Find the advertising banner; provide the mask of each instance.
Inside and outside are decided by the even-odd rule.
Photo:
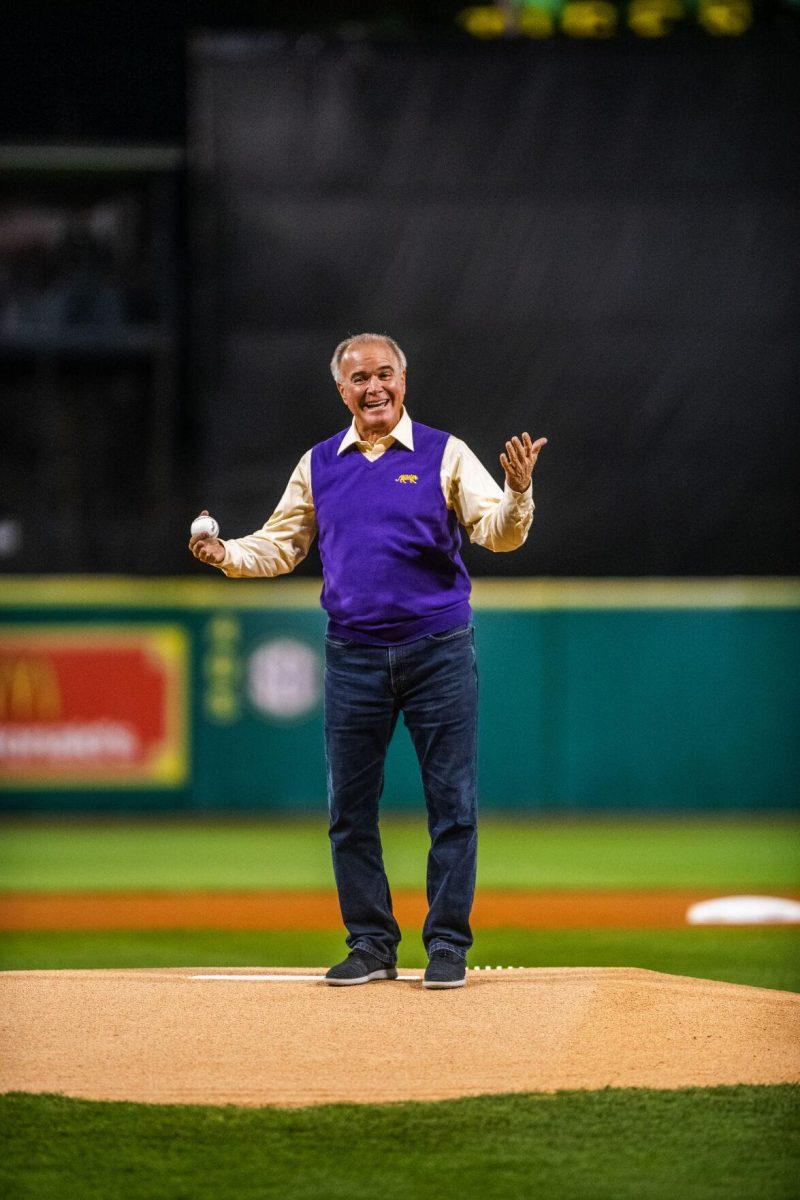
[[[326,762],[324,748],[325,621],[316,580],[258,581],[6,577],[0,590],[0,813],[164,813],[193,815],[296,814],[327,821]],[[795,809],[800,782],[800,579],[474,580],[473,599],[480,703],[478,785],[481,810],[563,813],[763,812]],[[418,758],[401,719],[388,754],[381,810],[425,814]]]
[[[107,788],[138,786],[176,788],[186,783],[187,770],[188,637],[178,626],[86,625],[26,625],[0,631],[0,788],[36,787],[45,789],[92,785]]]

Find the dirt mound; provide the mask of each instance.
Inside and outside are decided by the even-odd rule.
[[[321,982],[321,970],[180,968],[168,970],[7,972],[0,975],[3,1048],[0,1091],[57,1092],[86,1098],[175,1103],[279,1105],[443,1099],[486,1093],[643,1086],[661,1088],[800,1081],[800,995],[631,969],[523,969],[469,972],[466,989],[424,991],[417,971],[397,981],[334,989]]]

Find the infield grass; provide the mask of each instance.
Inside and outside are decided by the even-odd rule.
[[[3,820],[0,826],[0,890],[77,890],[326,888],[334,886],[325,813],[317,819],[292,821],[245,820],[203,823],[159,819],[119,820]],[[784,816],[753,819],[711,818],[522,820],[491,817],[480,820],[479,888],[690,888],[731,890],[788,889],[800,887],[800,821]],[[415,818],[383,818],[381,825],[387,871],[394,888],[423,888],[428,844],[424,815]]]
[[[639,967],[669,973],[800,992],[800,928],[731,929],[691,928],[665,931],[496,929],[478,932],[470,958],[471,965],[544,967],[563,966]],[[332,932],[175,931],[35,932],[4,934],[0,940],[0,970],[177,967],[321,967],[339,960],[346,951],[342,933]],[[399,963],[404,967],[421,967],[426,960],[418,933],[401,942]]]
[[[438,1103],[283,1110],[114,1104],[25,1095],[0,1097],[0,1126],[6,1147],[0,1161],[0,1193],[21,1200],[228,1200],[382,1197],[386,1200],[411,1200],[434,1192],[468,1199],[663,1200],[771,1200],[798,1196],[798,1089],[787,1086],[666,1091],[622,1090],[497,1097]],[[0,888],[29,890],[318,888],[333,886],[323,815],[318,820],[297,822],[49,821],[5,821],[0,829]],[[479,886],[509,888],[694,887],[730,891],[797,888],[800,878],[799,823],[788,819],[504,821],[494,817],[482,823]],[[800,928],[615,930],[478,930],[470,962],[483,966],[631,966],[760,986],[800,990]],[[124,931],[5,933],[0,942],[0,967],[11,969],[185,966],[324,966],[344,955],[343,934],[335,932]],[[422,887],[427,847],[423,820],[382,821],[388,874],[396,887]],[[418,931],[408,931],[401,947],[401,966],[420,966],[425,961]]]
[[[284,1200],[347,1200],[379,1194],[385,1200],[416,1200],[425,1195],[493,1200],[541,1198],[567,1200],[729,1200],[785,1200],[796,1196],[800,1157],[797,1120],[799,1087],[739,1087],[672,1091],[634,1089],[486,1097],[430,1104],[409,1103],[380,1106],[331,1106],[290,1110],[170,1106],[94,1102],[16,1094],[0,1097],[0,1122],[5,1144],[0,1170],[2,1193],[13,1198],[104,1200]]]

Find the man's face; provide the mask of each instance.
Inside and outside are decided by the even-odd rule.
[[[390,432],[400,417],[405,394],[405,373],[401,371],[391,347],[384,343],[375,342],[355,345],[347,350],[341,360],[338,387],[344,403],[354,416],[359,434],[363,437],[369,434],[380,436]]]

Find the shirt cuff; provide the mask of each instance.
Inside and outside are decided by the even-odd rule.
[[[523,505],[532,501],[532,481],[524,492],[517,492],[510,488],[507,482],[504,482],[504,494],[509,497],[518,505]]]

